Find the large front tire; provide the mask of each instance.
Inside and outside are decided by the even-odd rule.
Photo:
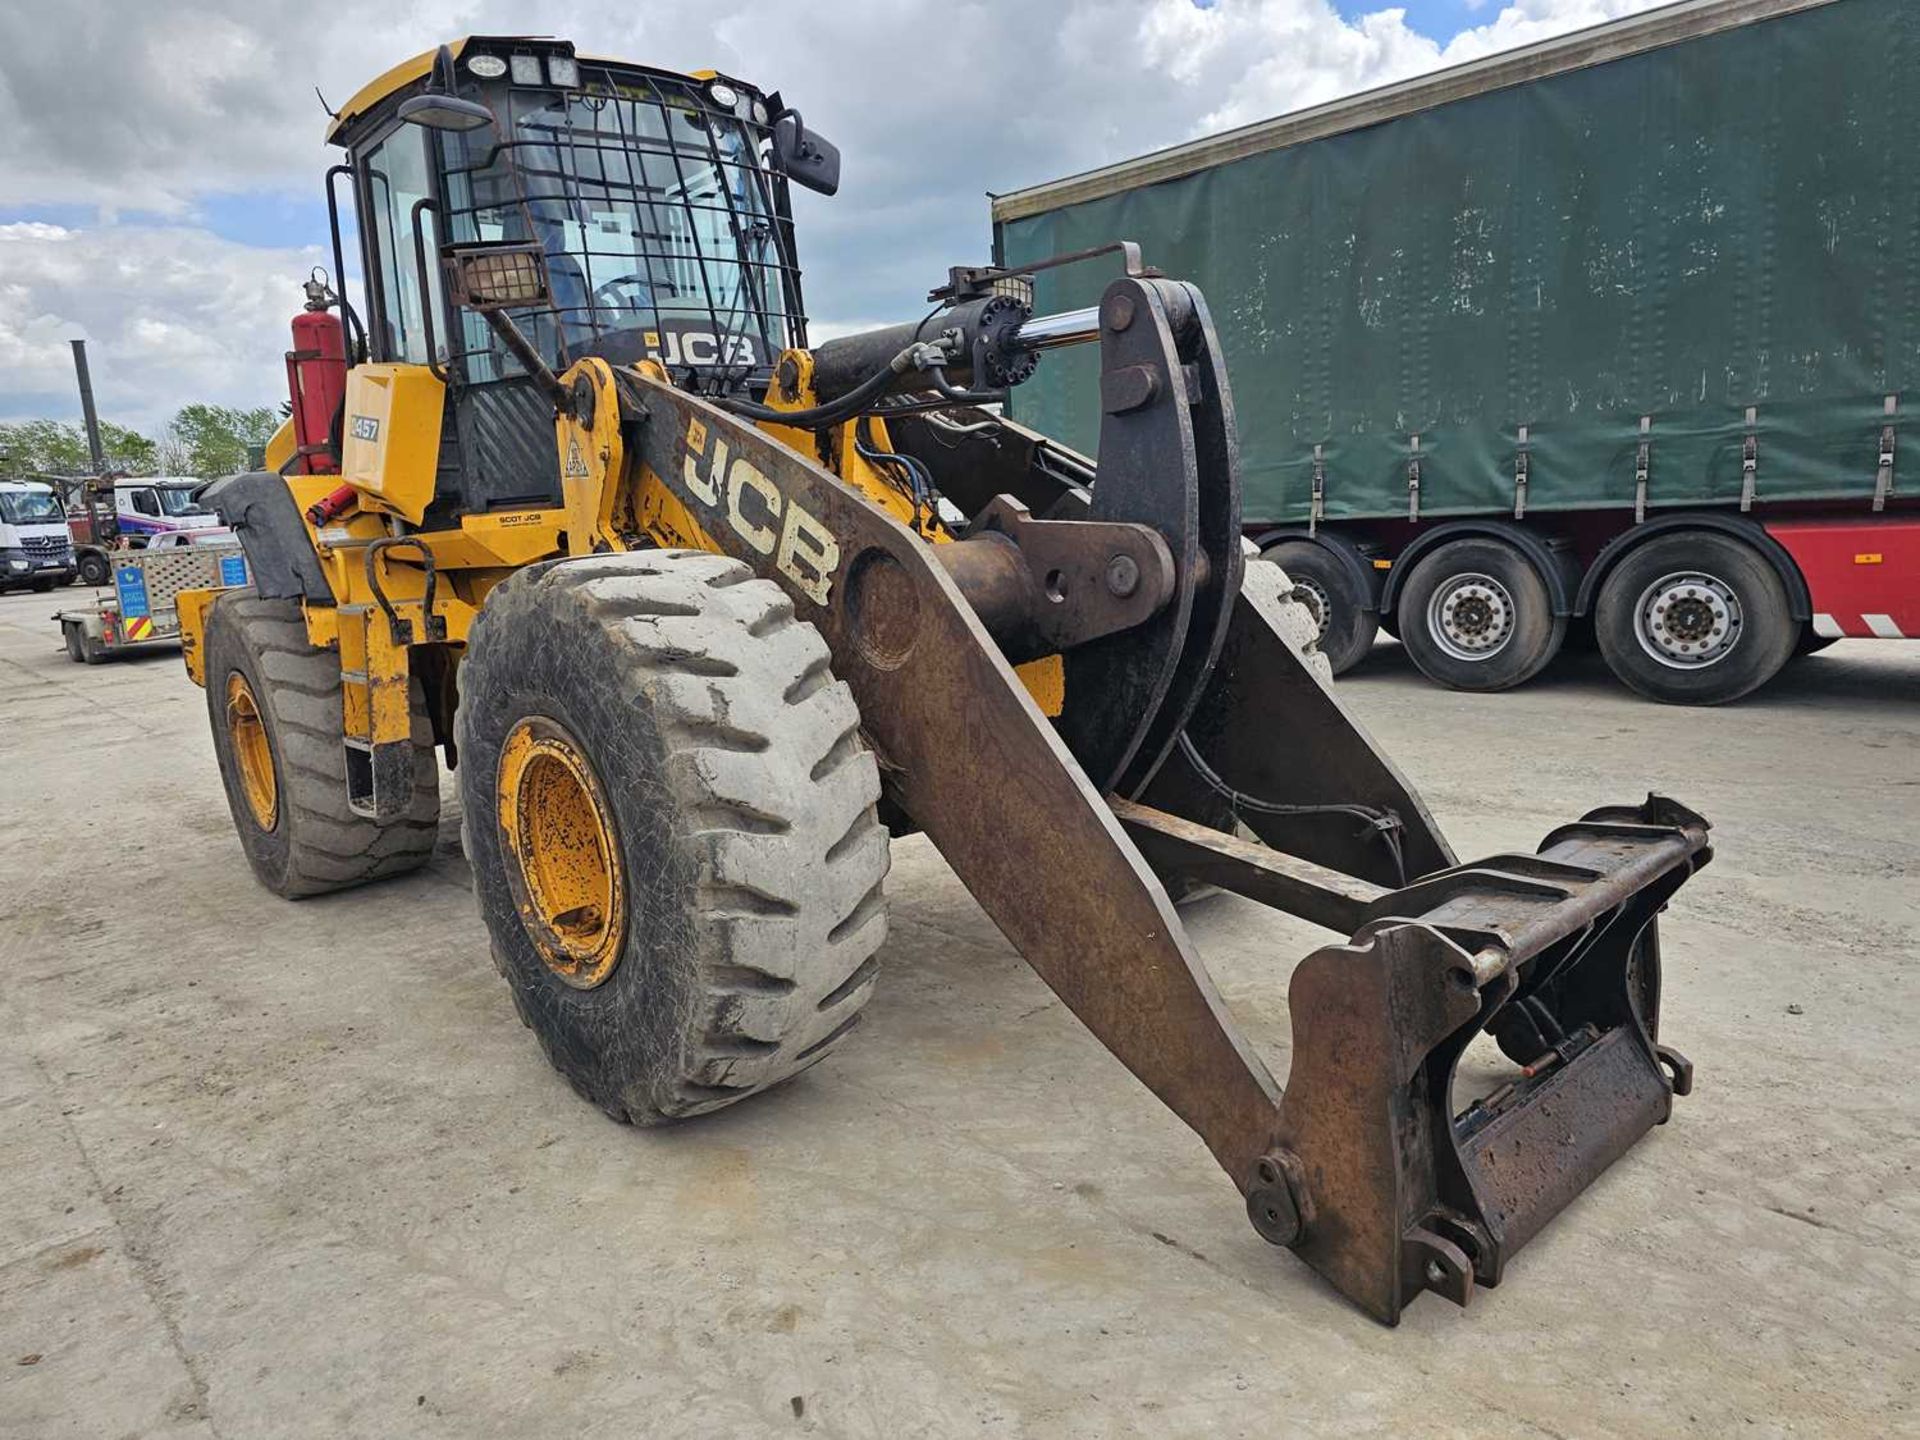
[[[215,751],[235,827],[252,870],[266,888],[286,898],[305,898],[409,872],[425,864],[433,852],[439,819],[438,768],[430,727],[417,685],[413,698],[414,781],[411,806],[389,822],[357,815],[349,805],[339,660],[334,652],[311,646],[298,601],[258,598],[250,588],[223,591],[208,612],[205,642],[207,698]]]
[[[711,1111],[786,1080],[829,1054],[855,1026],[871,991],[886,927],[883,887],[889,840],[875,813],[880,781],[850,691],[832,676],[826,644],[778,588],[729,558],[695,551],[651,551],[562,562],[516,574],[488,596],[462,665],[457,730],[465,844],[496,964],[552,1063],[582,1095],[618,1119],[652,1125]]]

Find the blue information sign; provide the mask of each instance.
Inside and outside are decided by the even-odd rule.
[[[150,615],[150,602],[143,571],[138,566],[128,565],[115,569],[115,580],[119,601],[120,613],[125,618],[144,617]]]

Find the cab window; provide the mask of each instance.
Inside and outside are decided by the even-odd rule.
[[[431,211],[422,212],[420,219],[427,263],[427,293],[424,306],[414,239],[414,206],[435,195],[428,154],[428,133],[420,127],[403,126],[361,158],[379,296],[376,317],[383,339],[384,359],[421,364],[445,359],[444,308],[438,264],[439,240]],[[433,341],[429,349],[429,314]]]
[[[132,503],[135,510],[139,513],[150,516],[159,516],[161,512],[157,497],[151,489],[141,489],[132,492]]]

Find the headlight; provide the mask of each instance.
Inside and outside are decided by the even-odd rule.
[[[722,109],[731,112],[736,108],[739,102],[739,94],[732,86],[721,80],[714,80],[706,88],[707,95],[713,104]]]
[[[549,82],[555,87],[569,89],[578,88],[580,84],[579,72],[577,62],[571,57],[555,55],[548,58],[547,66]]]
[[[476,76],[487,79],[497,78],[506,72],[507,64],[499,56],[487,54],[476,54],[466,60],[466,68]]]
[[[539,87],[542,83],[540,56],[528,54],[515,54],[511,59],[511,78],[514,85],[526,87]]]
[[[770,115],[766,104],[760,99],[756,97],[751,101],[751,118],[756,125],[763,127],[769,123]]]

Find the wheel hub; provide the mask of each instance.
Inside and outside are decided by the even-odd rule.
[[[1315,622],[1317,640],[1324,641],[1329,626],[1331,611],[1331,600],[1325,588],[1315,581],[1296,578],[1288,575],[1296,590],[1295,598],[1305,605]]]
[[[1676,572],[1657,579],[1643,591],[1635,609],[1635,631],[1642,648],[1655,660],[1674,669],[1699,669],[1722,660],[1738,642],[1744,619],[1738,598],[1724,581],[1701,572]]]
[[[611,812],[587,758],[563,727],[546,717],[528,717],[515,724],[502,749],[496,785],[497,816],[509,859],[508,880],[524,925],[546,965],[565,983],[579,990],[604,984],[616,967],[625,935],[624,890]]]
[[[1502,650],[1512,636],[1516,606],[1509,591],[1495,578],[1484,574],[1473,573],[1450,576],[1434,592],[1429,604],[1429,631],[1436,643],[1453,658],[1471,662],[1487,660]]]
[[[270,742],[257,701],[245,676],[237,671],[228,676],[225,689],[225,720],[246,803],[256,825],[265,833],[274,830],[278,818],[277,785]]]

